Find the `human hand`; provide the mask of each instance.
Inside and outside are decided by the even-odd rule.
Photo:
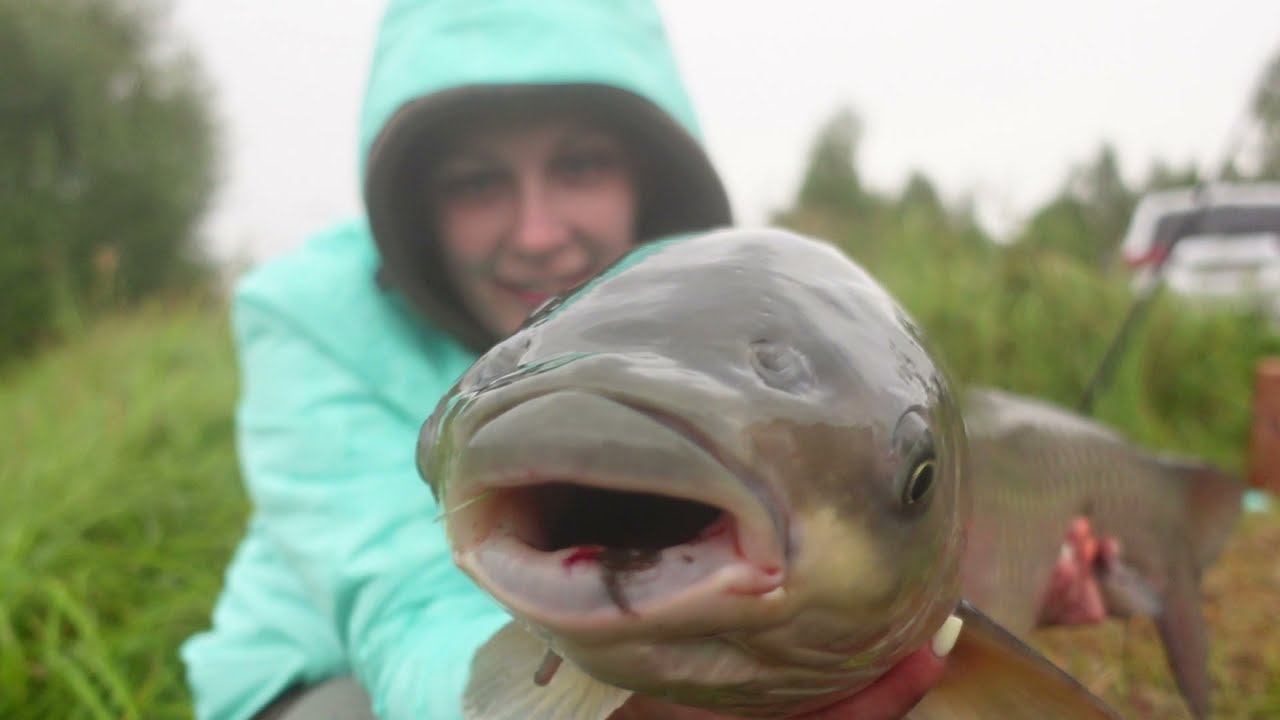
[[[1115,561],[1119,554],[1119,543],[1113,538],[1095,538],[1088,518],[1078,517],[1073,522],[1043,598],[1038,623],[1042,626],[1059,626],[1093,624],[1106,619],[1107,613],[1097,575],[1099,567]]]
[[[823,709],[789,717],[787,720],[898,720],[904,717],[943,676],[946,660],[934,655],[930,647],[926,646],[906,657],[870,685],[857,693]],[[723,715],[704,710],[673,705],[653,698],[635,696],[611,716],[609,720],[730,720],[731,716]]]

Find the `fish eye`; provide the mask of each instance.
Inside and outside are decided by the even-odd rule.
[[[749,360],[752,368],[756,374],[766,385],[782,391],[794,391],[805,388],[811,380],[810,370],[804,357],[792,347],[765,340],[757,340],[749,344],[750,355]]]
[[[894,453],[899,462],[895,494],[902,508],[913,511],[919,511],[926,505],[936,483],[938,464],[932,433],[925,419],[917,408],[913,408],[903,415],[894,431]]]
[[[902,503],[907,506],[913,506],[926,500],[934,483],[934,476],[937,464],[936,458],[931,454],[916,461],[907,477],[907,481],[903,489]]]

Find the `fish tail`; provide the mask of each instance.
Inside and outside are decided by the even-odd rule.
[[[1202,606],[1200,579],[1205,569],[1219,558],[1241,514],[1244,485],[1239,478],[1207,463],[1164,456],[1160,462],[1170,474],[1180,477],[1185,484],[1187,531],[1185,544],[1174,555],[1160,604],[1161,608],[1155,619],[1174,678],[1194,717],[1203,719],[1210,714],[1210,682],[1207,665],[1208,641]]]
[[[1194,717],[1199,719],[1208,718],[1210,707],[1210,683],[1207,665],[1208,647],[1207,632],[1201,606],[1199,574],[1193,566],[1190,552],[1186,552],[1174,563],[1164,595],[1161,612],[1155,617],[1155,623],[1165,648],[1167,660],[1176,682]]]

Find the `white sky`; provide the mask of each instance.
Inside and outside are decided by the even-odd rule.
[[[923,170],[949,199],[971,193],[990,228],[1005,230],[1057,190],[1070,164],[1090,158],[1104,139],[1116,144],[1127,177],[1142,177],[1153,158],[1216,164],[1268,57],[1280,47],[1280,7],[1275,0],[1076,0],[1072,3],[1007,0],[859,2],[708,0],[658,0],[714,159],[727,184],[739,222],[756,223],[791,201],[816,130],[843,102],[857,108],[866,125],[859,167],[865,182],[878,189],[896,190],[913,168]],[[226,134],[225,179],[207,228],[215,251],[263,259],[293,247],[312,231],[359,208],[356,162],[356,118],[382,0],[176,0],[177,24],[193,43],[217,88],[217,106]]]

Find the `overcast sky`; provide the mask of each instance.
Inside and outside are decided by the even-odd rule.
[[[739,221],[754,224],[792,199],[815,130],[843,103],[855,107],[867,124],[858,169],[872,187],[895,190],[914,168],[926,172],[950,199],[969,192],[992,229],[1004,230],[1055,191],[1070,164],[1090,158],[1104,139],[1118,146],[1124,171],[1132,180],[1143,175],[1153,158],[1215,162],[1245,111],[1247,99],[1267,58],[1280,47],[1280,5],[1274,0],[1078,0],[1072,3],[1007,0],[860,2],[706,0],[659,0],[715,164],[726,179]],[[357,112],[382,1],[322,0],[176,0],[176,21],[201,57],[217,88],[217,107],[226,135],[225,179],[207,230],[217,252],[265,258],[293,247],[309,232],[360,209],[355,173]]]

